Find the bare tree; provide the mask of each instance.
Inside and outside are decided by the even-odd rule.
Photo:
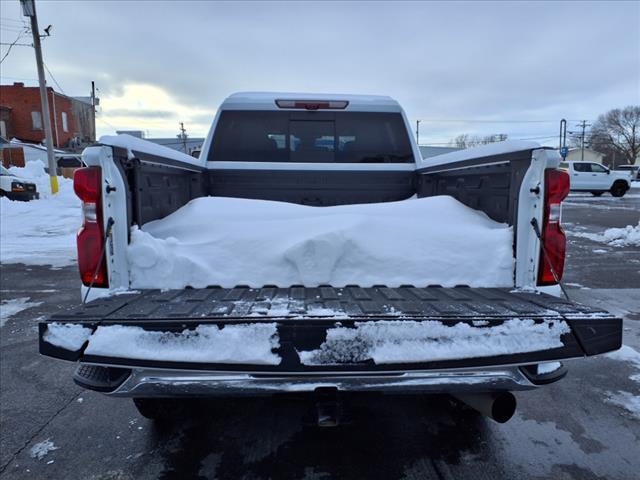
[[[599,117],[592,127],[588,142],[591,148],[606,155],[605,162],[614,167],[621,164],[633,164],[640,155],[640,106],[628,106],[622,109],[613,109]]]
[[[449,145],[460,148],[469,148],[477,146],[486,144],[499,142],[507,140],[508,136],[507,134],[494,134],[483,136],[472,136],[468,134],[460,134],[450,141]]]

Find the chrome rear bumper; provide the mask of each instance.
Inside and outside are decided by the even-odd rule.
[[[339,391],[352,392],[414,393],[444,393],[467,392],[512,391],[533,389],[537,386],[527,378],[517,366],[510,367],[437,371],[390,372],[374,374],[352,373],[301,374],[297,373],[284,373],[275,375],[259,373],[219,372],[147,369],[135,368],[119,387],[107,394],[116,397],[162,397],[249,396],[270,395],[275,393],[312,392],[319,388],[334,388]]]

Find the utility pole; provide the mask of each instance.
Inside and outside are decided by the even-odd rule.
[[[187,153],[187,146],[186,142],[187,138],[186,131],[184,127],[184,123],[182,122],[180,122],[180,130],[181,132],[179,137],[182,139],[183,147],[184,152]]]
[[[45,132],[45,139],[47,150],[48,162],[51,190],[52,194],[57,194],[58,190],[57,165],[53,149],[53,138],[51,124],[51,119],[48,98],[46,90],[46,83],[43,65],[40,37],[36,13],[35,0],[20,0],[22,7],[23,15],[30,18],[31,27],[36,58],[37,67],[42,110],[42,121]]]
[[[421,121],[422,120],[416,120],[416,144],[419,145],[419,125]]]
[[[91,103],[92,107],[93,125],[93,132],[92,130],[93,137],[90,141],[95,142],[96,140],[96,110],[95,105],[96,107],[95,96],[95,82],[91,80]]]
[[[584,157],[585,139],[585,133],[586,127],[591,126],[591,124],[588,124],[586,120],[584,120],[577,126],[581,127],[582,131],[581,136],[581,161],[584,161]]]

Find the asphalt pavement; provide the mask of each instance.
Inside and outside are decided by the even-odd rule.
[[[635,479],[640,471],[640,418],[610,399],[617,395],[640,396],[639,365],[602,356],[569,362],[569,375],[560,382],[533,391],[517,393],[518,411],[510,422],[500,425],[479,415],[444,396],[418,397],[369,397],[352,399],[349,423],[336,428],[320,429],[307,422],[308,405],[297,398],[200,402],[173,425],[160,428],[139,415],[130,400],[113,398],[80,389],[70,380],[75,365],[39,356],[37,349],[37,322],[47,315],[79,303],[79,280],[75,267],[52,269],[44,266],[0,265],[0,296],[3,301],[22,298],[35,305],[12,316],[0,330],[0,476],[4,479],[113,479],[272,478],[497,479]],[[638,247],[615,247],[575,234],[586,233],[600,234],[607,228],[637,224],[640,216],[640,192],[619,199],[572,194],[562,212],[569,238],[565,278],[573,300],[603,306],[625,317],[625,343],[640,351],[640,252]]]

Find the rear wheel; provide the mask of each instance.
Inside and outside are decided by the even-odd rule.
[[[604,192],[600,191],[591,191],[591,193],[592,195],[597,197],[601,196]]]
[[[613,186],[611,187],[610,192],[613,197],[623,197],[626,192],[628,188],[626,183],[621,181],[617,181],[619,182],[615,182]]]

